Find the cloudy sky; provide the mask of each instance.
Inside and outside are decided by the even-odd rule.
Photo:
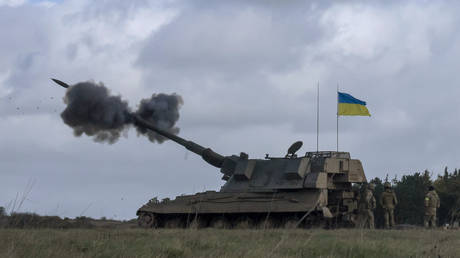
[[[340,117],[340,149],[361,160],[368,178],[400,175],[426,169],[438,174],[446,167],[460,167],[460,149],[458,136],[460,131],[460,27],[459,4],[455,1],[237,1],[178,1],[70,0],[54,1],[0,0],[0,205],[8,209],[71,217],[83,215],[124,219],[135,217],[136,209],[153,196],[161,198],[207,190],[218,190],[223,183],[219,171],[171,141],[155,145],[131,129],[115,145],[96,143],[88,136],[74,137],[71,129],[62,122],[60,115],[65,106],[62,100],[65,91],[51,82],[49,78],[58,78],[72,84],[89,80],[104,83],[116,95],[121,95],[134,108],[141,99],[160,92],[181,94],[184,101],[179,122],[181,136],[228,155],[246,151],[252,158],[284,155],[290,144],[298,139],[305,142],[301,152],[316,150],[316,84],[320,83],[320,150],[336,150],[336,87],[367,102],[372,117]]]

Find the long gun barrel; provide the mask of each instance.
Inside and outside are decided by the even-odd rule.
[[[191,141],[189,141],[175,135],[158,128],[147,121],[143,119],[137,115],[131,114],[132,117],[136,125],[153,131],[169,139],[170,139],[183,146],[187,149],[199,155],[207,162],[212,165],[216,167],[221,168],[225,159],[225,157],[215,152],[209,148],[204,147]],[[71,86],[66,83],[57,79],[51,79],[59,85],[65,88],[69,88]]]
[[[216,167],[221,168],[224,161],[225,157],[215,152],[209,148],[206,148],[200,145],[195,143],[196,142],[186,140],[178,136],[165,131],[158,128],[147,121],[143,119],[137,115],[133,115],[134,123],[138,126],[151,130],[183,146],[187,149],[199,155],[207,162],[212,165]]]

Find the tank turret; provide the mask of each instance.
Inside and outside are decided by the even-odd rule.
[[[295,153],[303,146],[301,141],[296,142],[290,146],[285,157],[269,157],[268,155],[263,159],[249,159],[248,155],[243,152],[239,155],[223,156],[192,141],[189,141],[160,129],[148,122],[138,116],[134,116],[136,125],[149,129],[183,146],[187,149],[201,156],[206,162],[220,169],[224,175],[223,179],[228,181],[221,189],[225,192],[269,192],[292,189],[315,188],[329,188],[339,189],[344,187],[343,184],[350,183],[360,183],[366,180],[362,166],[359,160],[350,159],[349,153],[345,152],[307,152],[304,156],[300,157]]]

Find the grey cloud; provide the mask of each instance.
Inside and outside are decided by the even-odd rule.
[[[46,52],[50,43],[50,33],[45,29],[49,26],[49,21],[40,16],[35,18],[32,20],[21,18],[26,16],[33,17],[36,9],[28,7],[20,7],[14,8],[4,7],[0,7],[0,35],[3,40],[0,43],[0,54],[2,57],[0,61],[0,71],[5,71],[12,70],[13,74],[18,69],[22,70],[29,69],[35,59]],[[16,69],[12,67],[16,65]]]
[[[92,2],[87,2],[81,10],[75,14],[75,17],[79,17],[79,19],[86,20],[99,19],[103,19],[109,22],[118,22],[122,23],[125,19],[129,19],[131,15],[135,15],[138,10],[144,8],[148,8],[152,6],[151,2],[147,0],[124,1],[122,0],[103,0],[96,4]],[[161,1],[158,2],[161,3]]]
[[[304,45],[317,39],[313,25],[316,21],[305,18],[299,13],[293,16],[287,12],[283,13],[273,9],[257,8],[244,4],[233,6],[223,4],[205,8],[196,13],[196,9],[186,10],[172,22],[153,35],[145,42],[145,46],[139,57],[138,64],[151,72],[178,71],[190,77],[201,76],[211,77],[219,74],[226,78],[232,79],[244,77],[263,72],[281,72],[294,69],[300,65],[300,59]],[[301,30],[309,30],[307,34]],[[206,73],[202,74],[204,69]]]
[[[271,124],[275,121],[283,123],[290,119],[308,116],[297,112],[306,106],[304,102],[292,106],[292,97],[273,89],[271,82],[267,80],[267,74],[272,73],[280,74],[297,70],[303,61],[305,46],[312,44],[321,37],[317,24],[319,13],[315,11],[308,12],[311,8],[311,4],[288,5],[283,8],[268,8],[263,5],[237,2],[230,4],[217,4],[213,3],[186,7],[177,18],[149,37],[144,43],[137,64],[144,72],[146,82],[151,85],[166,85],[174,90],[182,93],[184,97],[191,96],[202,97],[213,96],[204,102],[187,101],[188,106],[184,107],[184,124],[193,125],[224,126],[222,127],[247,125],[253,123]],[[315,97],[305,96],[305,102]]]
[[[78,53],[78,48],[77,44],[73,43],[72,43],[68,45],[66,51],[68,60],[71,61],[73,61],[76,57]]]

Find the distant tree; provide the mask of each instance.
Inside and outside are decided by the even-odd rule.
[[[397,224],[419,224],[419,225],[423,223],[424,209],[424,197],[428,188],[432,183],[430,176],[430,172],[426,170],[422,173],[417,172],[412,175],[406,175],[402,176],[401,180],[394,186],[394,190],[397,196],[398,200],[398,204],[395,209],[395,216]]]
[[[375,210],[374,211],[375,224],[376,228],[381,228],[384,226],[383,207],[381,207],[379,201],[384,189],[382,180],[377,177],[369,181],[375,185],[374,196],[376,200],[377,204],[377,206]],[[388,180],[388,176],[387,174],[386,180]]]
[[[398,182],[397,176],[396,174],[392,180],[392,185],[397,185],[399,181]]]
[[[444,170],[444,180],[447,180],[449,176],[448,167],[446,166]]]
[[[440,208],[438,210],[438,219],[440,224],[451,223],[455,213],[460,209],[460,175],[455,173],[456,172],[451,173],[447,172],[447,175],[445,172],[444,176],[438,178],[434,183],[435,188],[440,198],[441,204]]]
[[[6,216],[6,212],[5,208],[0,206],[0,217]]]

